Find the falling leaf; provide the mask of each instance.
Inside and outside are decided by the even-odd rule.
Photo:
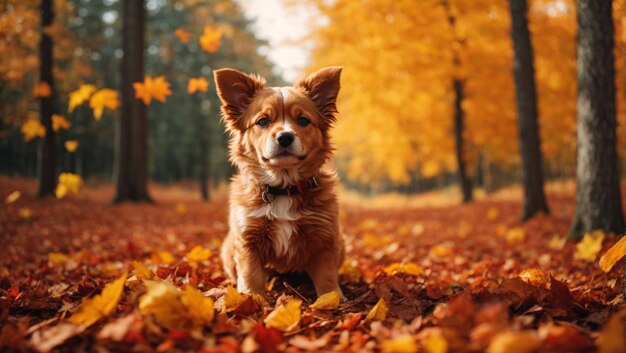
[[[24,141],[27,142],[37,137],[44,137],[46,133],[46,129],[45,128],[38,119],[34,118],[28,118],[23,124],[20,129],[20,130],[23,135]]]
[[[65,149],[69,152],[72,153],[76,151],[79,145],[79,142],[76,140],[66,140],[64,144]]]
[[[562,250],[568,240],[564,236],[554,235],[550,240],[548,244],[548,247],[553,250]]]
[[[299,324],[301,317],[300,305],[302,304],[302,300],[291,300],[285,304],[281,305],[276,308],[265,318],[264,323],[269,327],[275,328],[284,332],[290,331],[296,328]]]
[[[207,92],[208,90],[209,84],[208,80],[203,77],[200,77],[196,78],[190,78],[188,81],[187,92],[188,94],[192,94],[196,92]]]
[[[418,351],[418,347],[415,340],[412,336],[407,334],[403,334],[387,340],[382,341],[380,345],[382,351],[390,353],[414,353]]]
[[[96,86],[89,84],[83,84],[75,91],[69,93],[69,99],[68,108],[69,112],[73,112],[75,108],[87,101],[88,101],[92,94],[96,91]]]
[[[191,40],[192,36],[192,34],[181,28],[177,28],[174,33],[177,38],[178,38],[180,42],[185,43],[189,42]]]
[[[541,345],[541,341],[535,332],[527,331],[522,331],[518,332],[504,332],[500,333],[494,337],[486,351],[488,353],[529,353],[535,351]]]
[[[210,249],[202,247],[201,245],[197,245],[190,251],[186,254],[187,260],[197,262],[206,260],[210,257],[212,253]]]
[[[370,311],[367,315],[365,319],[368,320],[374,321],[381,320],[385,320],[387,315],[388,309],[388,308],[383,298],[382,300],[382,297]]]
[[[60,173],[57,186],[55,190],[55,196],[59,199],[64,198],[67,194],[69,192],[76,194],[82,186],[83,182],[80,176],[76,174],[70,173]]]
[[[524,281],[532,284],[546,286],[550,281],[550,274],[540,269],[536,268],[531,268],[523,270],[519,273],[519,277]]]
[[[103,288],[102,293],[92,298],[84,298],[77,312],[68,319],[73,323],[80,325],[90,326],[100,319],[112,313],[115,309],[123,292],[125,281],[127,277],[127,273],[123,273],[118,279],[108,284]]]
[[[221,38],[223,34],[222,30],[209,26],[205,26],[203,33],[199,39],[200,46],[205,52],[213,53],[217,52],[221,45]]]
[[[52,127],[55,132],[57,132],[62,129],[66,130],[70,128],[71,124],[64,116],[56,114],[52,114]]]
[[[393,275],[399,273],[403,273],[408,274],[414,276],[419,276],[424,270],[418,265],[414,263],[407,263],[403,264],[397,263],[393,263],[385,268],[384,271],[388,274]]]
[[[167,96],[171,95],[170,84],[166,81],[164,76],[160,76],[153,78],[146,75],[143,82],[136,82],[132,84],[135,90],[135,97],[142,100],[145,105],[149,105],[153,98],[161,102],[165,102]]]
[[[326,293],[319,297],[317,299],[310,307],[317,310],[328,310],[337,309],[340,303],[340,294],[336,291],[332,291],[327,293]]]
[[[511,243],[523,241],[525,238],[525,231],[521,228],[517,227],[507,231],[506,235],[505,235],[507,242]]]
[[[16,202],[21,196],[21,192],[17,190],[16,190],[12,192],[5,198],[5,204],[8,204]]]
[[[599,263],[600,268],[605,272],[609,272],[616,262],[623,258],[626,254],[626,236],[624,236],[616,243],[600,258]]]
[[[154,273],[148,268],[140,262],[136,261],[133,261],[132,264],[135,271],[135,276],[140,279],[147,280],[153,279],[154,277]]]
[[[48,83],[44,81],[40,81],[33,86],[33,88],[32,92],[34,97],[42,98],[49,97],[50,97],[52,93],[52,89],[50,85]]]
[[[590,262],[594,262],[596,260],[598,252],[601,250],[605,234],[603,231],[600,230],[585,234],[583,238],[576,246],[576,250],[574,254],[574,259],[582,260]]]
[[[621,310],[621,311],[613,315],[608,321],[602,329],[597,339],[598,353],[622,353],[626,352],[626,310]]]
[[[94,114],[94,118],[99,121],[101,119],[104,109],[107,108],[111,110],[115,110],[119,108],[120,104],[118,94],[118,92],[111,89],[105,88],[100,90],[99,90],[92,95],[90,99],[90,106],[93,110]]]

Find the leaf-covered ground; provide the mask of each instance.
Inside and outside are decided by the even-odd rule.
[[[622,261],[608,275],[600,271],[596,260],[575,259],[576,243],[558,241],[567,230],[574,210],[571,188],[550,194],[551,216],[540,216],[524,224],[518,223],[519,201],[514,198],[492,198],[468,205],[408,206],[388,201],[383,208],[371,206],[375,201],[343,202],[340,218],[347,242],[347,260],[341,270],[341,285],[347,300],[340,303],[323,303],[311,308],[315,298],[311,283],[301,275],[274,276],[268,284],[267,304],[263,299],[236,295],[225,279],[219,258],[219,245],[227,230],[227,205],[224,196],[207,203],[198,201],[194,187],[151,187],[156,203],[111,205],[112,186],[89,188],[62,200],[34,198],[34,182],[1,178],[0,239],[0,351],[54,351],[213,352],[349,351],[428,352],[591,352],[596,351],[625,352],[624,331],[626,315],[621,312]],[[617,240],[607,236],[598,254],[602,254]],[[22,195],[8,204],[3,200],[17,189]]]

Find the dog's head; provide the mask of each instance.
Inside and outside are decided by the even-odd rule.
[[[303,179],[313,176],[330,156],[332,149],[329,139],[329,129],[335,120],[337,95],[340,87],[341,67],[329,67],[320,70],[301,80],[292,87],[266,87],[265,80],[259,76],[249,75],[230,69],[222,69],[214,72],[217,91],[222,103],[222,117],[227,129],[230,133],[230,159],[238,168],[248,170],[263,183],[273,185],[294,184]]]

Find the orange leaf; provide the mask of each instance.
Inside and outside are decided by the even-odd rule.
[[[624,236],[615,244],[600,258],[599,263],[600,268],[605,272],[609,272],[616,262],[617,262],[626,255],[626,236]]]
[[[34,118],[29,118],[23,124],[20,129],[20,130],[23,135],[25,143],[37,137],[44,137],[46,133],[46,129],[45,128],[38,119]]]
[[[159,76],[153,79],[152,77],[146,76],[143,82],[136,82],[132,84],[135,90],[135,95],[137,99],[141,99],[145,105],[149,105],[153,99],[159,100],[161,102],[165,102],[166,96],[171,95],[170,84],[165,80],[164,76]]]
[[[123,292],[125,280],[128,274],[124,273],[119,278],[105,286],[101,294],[92,298],[84,299],[79,309],[75,314],[71,316],[69,320],[73,323],[80,325],[90,326],[101,318],[106,316],[113,312],[116,307]]]
[[[50,97],[52,93],[52,89],[50,85],[46,82],[42,81],[35,84],[32,91],[34,97]]]
[[[75,140],[66,140],[64,144],[65,147],[68,152],[75,152],[77,149],[79,145],[79,142]]]
[[[105,88],[98,91],[93,94],[90,99],[90,106],[93,110],[95,119],[100,121],[105,107],[111,110],[115,110],[119,108],[120,104],[117,91],[110,89]]]
[[[57,132],[62,129],[66,130],[70,128],[71,124],[64,116],[56,114],[52,114],[52,126],[54,131]]]
[[[192,94],[199,91],[202,92],[207,92],[209,85],[209,84],[208,80],[203,77],[199,77],[197,78],[190,78],[188,82],[187,91],[187,93]]]
[[[276,308],[266,317],[264,321],[267,326],[275,328],[282,331],[290,331],[296,328],[300,321],[301,317],[301,313],[300,306],[302,302],[301,300],[293,300],[283,305],[281,305]]]
[[[96,91],[96,86],[89,84],[83,84],[75,91],[69,93],[69,97],[68,108],[69,112],[73,112],[76,107],[80,105],[89,100],[92,94]]]
[[[381,298],[366,316],[366,320],[385,320],[387,315],[388,309],[388,308],[384,300],[384,299]]]
[[[210,53],[213,53],[217,51],[221,45],[221,38],[223,34],[222,30],[210,26],[206,26],[205,25],[203,35],[199,38],[199,42],[202,49]]]
[[[178,38],[180,42],[185,43],[189,42],[191,40],[192,36],[192,34],[181,28],[177,28],[174,33],[177,38]]]

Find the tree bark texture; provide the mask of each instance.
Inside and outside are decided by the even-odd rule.
[[[54,92],[53,65],[53,42],[51,37],[44,31],[46,27],[52,24],[54,17],[54,7],[53,0],[42,0],[40,13],[41,15],[41,23],[40,60],[40,82],[45,82],[51,87],[51,93],[49,96],[40,98],[40,119],[43,126],[45,127],[46,133],[39,145],[39,152],[38,156],[39,168],[39,185],[38,196],[43,197],[53,195],[56,183],[55,144],[55,133],[52,127],[52,116],[54,113]]]
[[[571,236],[578,237],[586,232],[598,229],[623,234],[625,226],[620,197],[620,190],[616,144],[616,121],[615,72],[613,51],[614,43],[614,31],[612,13],[612,0],[577,0],[578,39],[577,62],[578,87],[577,100],[577,176],[576,213],[570,232]]]
[[[514,76],[516,87],[516,95],[518,122],[519,144],[521,159],[521,169],[524,198],[521,219],[525,221],[540,212],[549,213],[543,187],[542,158],[540,147],[540,138],[538,120],[536,86],[535,81],[534,56],[528,27],[527,12],[527,0],[509,0],[512,24],[511,31],[514,53]]]
[[[133,83],[144,81],[144,64],[143,60],[144,42],[144,25],[145,13],[144,0],[124,0],[122,12],[123,26],[122,32],[123,42],[123,55],[120,72],[121,78],[121,96],[122,104],[117,133],[116,167],[116,202],[127,201],[150,201],[147,186],[148,177],[147,132],[147,109],[143,102],[135,98]]]

